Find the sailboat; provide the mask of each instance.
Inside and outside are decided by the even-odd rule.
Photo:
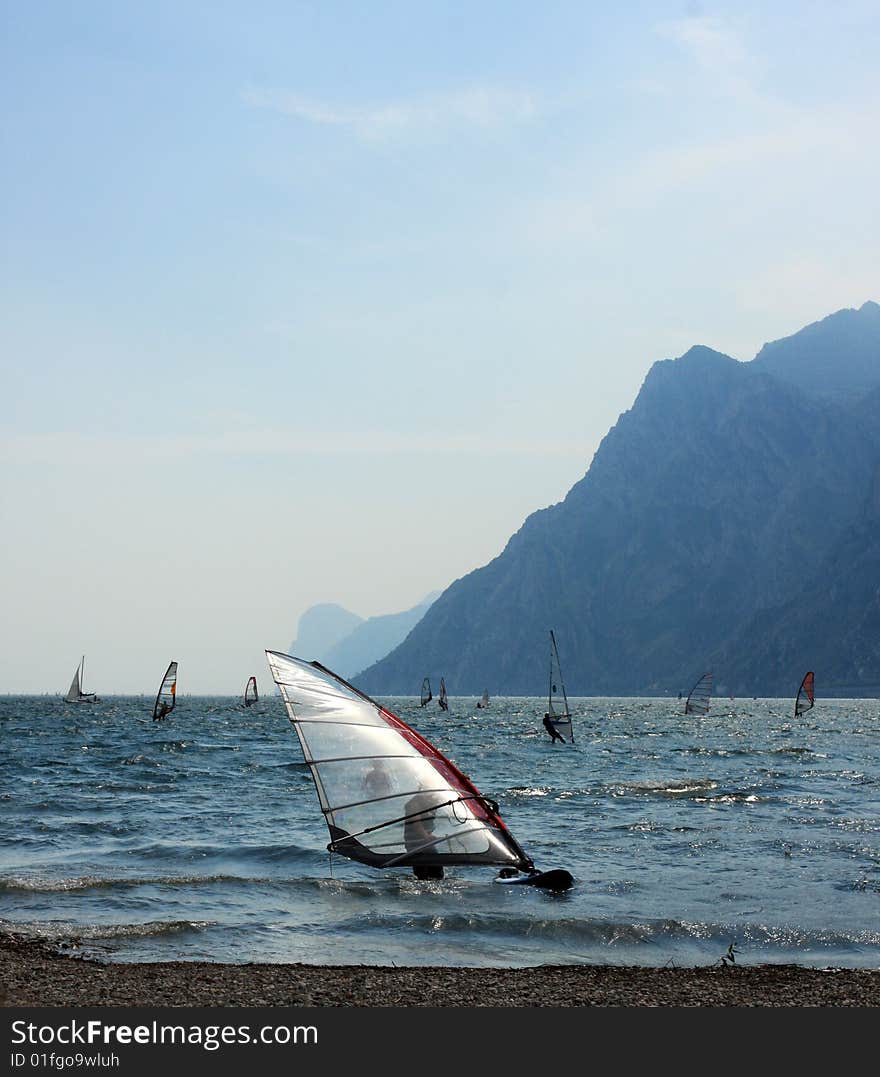
[[[814,673],[811,671],[805,674],[799,688],[795,703],[794,717],[797,717],[813,707],[814,703]]]
[[[95,703],[100,701],[95,693],[87,693],[82,691],[82,687],[84,666],[84,655],[76,668],[69,690],[65,697],[65,701],[71,703]]]
[[[487,689],[485,689],[480,700],[476,704],[476,709],[484,709],[488,707],[490,699],[489,694]]]
[[[455,765],[400,718],[319,663],[267,650],[267,661],[313,777],[320,807],[331,835],[328,850],[374,868],[409,867],[419,879],[442,879],[444,868],[454,865],[494,865],[502,868],[497,881],[519,882],[551,889],[567,889],[574,880],[563,868],[540,873],[501,819],[496,803],[485,797]]]
[[[259,697],[258,695],[257,684],[255,676],[251,676],[247,682],[244,694],[244,706],[248,707],[254,703],[258,702]]]
[[[160,720],[166,717],[174,709],[176,702],[177,673],[178,665],[177,661],[171,661],[162,680],[153,708],[153,720]]]
[[[562,676],[554,630],[550,630],[550,670],[548,700],[548,708],[544,718],[544,725],[553,741],[558,737],[573,744],[572,723]],[[559,706],[559,695],[560,691],[562,706],[560,710]],[[556,705],[553,704],[556,696]]]
[[[684,714],[708,714],[713,685],[713,673],[709,671],[704,673],[695,684],[687,698]]]
[[[428,677],[425,677],[422,682],[420,702],[420,707],[425,707],[430,700],[433,698],[431,690],[430,681]]]
[[[440,682],[440,688],[439,705],[442,711],[447,711],[449,710],[448,704],[447,693],[444,678],[441,677]]]

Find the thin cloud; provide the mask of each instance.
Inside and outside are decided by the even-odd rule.
[[[661,24],[658,28],[659,33],[676,44],[699,70],[710,78],[713,88],[734,98],[755,103],[761,98],[756,88],[759,67],[757,57],[750,52],[738,30],[714,16],[693,16]]]
[[[448,456],[463,455],[488,458],[541,456],[580,459],[596,450],[594,444],[572,438],[563,442],[537,436],[533,439],[520,437],[500,438],[469,434],[424,433],[410,434],[382,430],[293,432],[267,429],[197,434],[149,435],[123,438],[109,435],[53,432],[40,434],[11,435],[0,438],[0,461],[12,464],[51,464],[59,460],[100,461],[112,460],[119,464],[137,459],[186,458],[197,456],[263,456],[278,457],[312,455],[343,457],[384,456],[423,454]]]
[[[244,101],[252,107],[276,112],[314,125],[335,126],[351,131],[357,138],[376,141],[408,134],[447,129],[451,127],[494,128],[531,121],[539,114],[535,97],[529,92],[486,86],[472,86],[449,94],[429,96],[411,101],[393,102],[362,108],[338,106],[315,100],[291,91],[251,87],[244,91]]]

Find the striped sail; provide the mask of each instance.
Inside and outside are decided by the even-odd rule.
[[[708,714],[713,685],[713,672],[705,672],[698,680],[692,689],[686,701],[685,714]]]
[[[178,661],[171,661],[161,683],[153,708],[153,720],[160,720],[165,717],[173,710],[176,703],[176,694]]]
[[[244,696],[244,705],[247,707],[258,701],[259,697],[258,695],[257,684],[255,676],[251,676],[246,685]]]
[[[269,650],[267,660],[310,769],[331,839],[328,850],[378,868],[406,865],[416,867],[477,864],[500,865],[531,871],[534,867],[498,815],[497,806],[482,795],[464,774],[431,744],[392,713],[322,666]]]
[[[430,681],[428,677],[423,678],[420,696],[420,706],[424,707],[433,698],[431,690]]]
[[[795,703],[795,717],[797,717],[813,707],[814,703],[814,673],[811,671],[806,673],[799,688]]]

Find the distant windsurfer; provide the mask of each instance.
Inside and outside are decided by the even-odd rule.
[[[435,802],[430,795],[420,790],[405,803],[404,843],[408,852],[433,851],[434,833],[436,814],[434,810]],[[434,864],[423,865],[413,864],[413,872],[417,879],[442,879],[444,874],[442,865]]]
[[[171,708],[166,701],[162,701],[156,714],[154,719],[159,720],[165,717],[170,712]]]
[[[551,737],[551,743],[555,743],[557,741],[565,743],[565,739],[552,724],[550,713],[544,715],[543,724],[546,730]]]

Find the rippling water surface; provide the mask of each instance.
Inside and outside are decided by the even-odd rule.
[[[60,939],[78,938],[81,952],[111,960],[193,959],[373,964],[533,965],[541,963],[712,964],[733,945],[739,963],[792,962],[813,966],[880,967],[880,701],[819,699],[813,710],[794,721],[791,700],[715,700],[707,717],[684,716],[678,699],[573,699],[575,745],[553,746],[540,726],[544,700],[496,697],[487,711],[474,709],[475,699],[452,698],[448,714],[403,697],[381,700],[457,762],[483,793],[497,800],[507,825],[540,868],[567,867],[576,885],[563,895],[493,884],[494,869],[450,869],[442,882],[417,882],[406,869],[379,872],[326,853],[329,837],[294,733],[276,696],[245,710],[237,699],[183,697],[167,722],[151,721],[151,699],[120,697],[74,707],[54,697],[4,697],[0,703],[0,926]]]

